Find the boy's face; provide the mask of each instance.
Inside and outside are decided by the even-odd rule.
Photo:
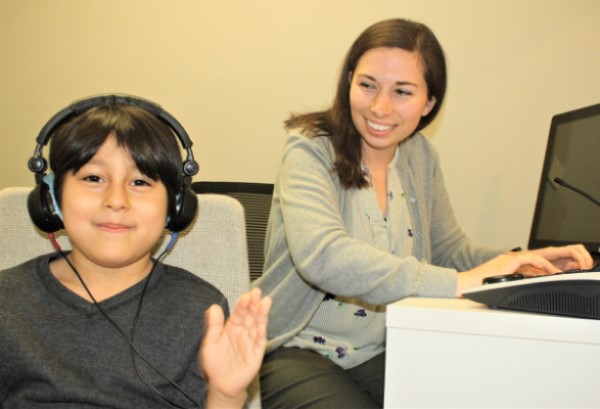
[[[126,150],[117,145],[115,137],[110,135],[93,158],[76,172],[67,174],[64,180],[61,201],[64,224],[72,242],[73,250],[72,257],[81,265],[96,266],[106,268],[125,268],[139,262],[146,262],[153,247],[162,233],[166,222],[167,208],[167,191],[162,182],[153,180],[141,173]]]

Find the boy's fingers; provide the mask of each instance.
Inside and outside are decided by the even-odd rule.
[[[214,303],[205,313],[205,323],[206,327],[205,342],[208,343],[213,342],[217,340],[221,332],[224,325],[224,314],[222,308]]]

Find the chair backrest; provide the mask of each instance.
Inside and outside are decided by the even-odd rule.
[[[229,182],[218,182],[201,181],[192,183],[192,188],[196,193],[203,194],[207,193],[228,195],[238,200],[244,206],[250,276],[251,282],[262,275],[264,266],[264,248],[265,236],[271,205],[274,185],[265,183]]]
[[[183,268],[210,282],[222,291],[229,301],[230,311],[234,308],[237,298],[250,287],[247,256],[246,238],[243,207],[234,199],[221,195],[198,195],[198,213],[194,222],[184,231],[180,233],[177,243],[164,260],[165,263]],[[0,238],[0,270],[17,265],[36,256],[54,251],[46,235],[35,228],[29,217],[26,202],[31,188],[14,187],[0,190],[0,231],[4,231]],[[250,408],[260,408],[258,376],[249,388]],[[70,244],[64,230],[56,233],[58,241],[63,249],[70,249]],[[155,254],[159,253],[166,245],[169,237],[164,237]]]

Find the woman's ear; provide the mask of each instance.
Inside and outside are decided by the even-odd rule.
[[[424,117],[428,115],[437,103],[437,99],[435,97],[431,97],[428,101],[426,105],[422,114],[422,117]]]

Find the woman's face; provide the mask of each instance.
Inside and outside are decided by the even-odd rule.
[[[351,75],[350,104],[352,120],[362,138],[362,159],[379,158],[392,159],[397,145],[413,133],[422,117],[427,115],[436,103],[435,98],[428,100],[428,91],[424,76],[420,55],[400,48],[379,47],[369,50],[360,58],[355,70]]]

